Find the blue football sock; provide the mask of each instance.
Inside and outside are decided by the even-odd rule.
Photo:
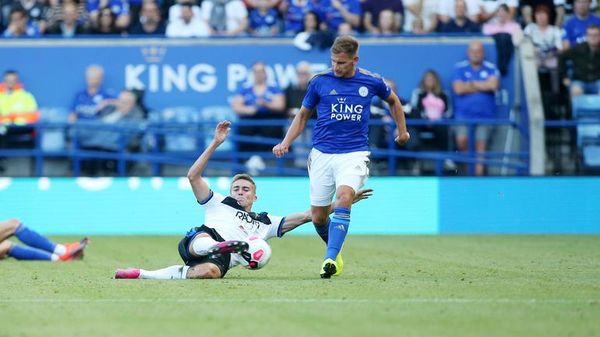
[[[49,261],[52,260],[52,254],[48,252],[38,249],[20,245],[13,244],[8,252],[8,255],[18,260],[45,260]]]
[[[47,252],[53,253],[56,247],[56,244],[52,242],[47,238],[21,224],[15,231],[15,236],[22,242],[31,247],[37,248],[43,250]]]
[[[319,235],[326,244],[328,243],[329,231],[329,226],[331,221],[328,217],[327,223],[325,225],[313,223],[316,231],[318,235]]]
[[[343,244],[349,227],[350,219],[350,208],[334,208],[334,214],[333,218],[330,222],[329,227],[329,236],[325,258],[335,260],[341,249]]]

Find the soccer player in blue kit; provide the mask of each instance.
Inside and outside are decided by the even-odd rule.
[[[343,265],[340,252],[349,227],[352,202],[356,193],[363,185],[369,174],[368,127],[371,99],[377,95],[389,104],[391,113],[397,127],[395,141],[400,145],[406,144],[411,136],[407,131],[404,113],[399,98],[385,83],[382,77],[367,70],[357,67],[359,42],[353,37],[347,35],[336,38],[331,48],[331,70],[315,75],[311,80],[300,110],[293,120],[283,141],[273,148],[274,155],[279,158],[287,153],[292,142],[302,133],[313,111],[317,110],[317,119],[313,132],[313,148],[309,156],[308,163],[312,219],[318,234],[328,245],[320,273],[321,278],[328,278],[342,273]],[[329,219],[329,212],[334,194],[336,195],[333,217]]]

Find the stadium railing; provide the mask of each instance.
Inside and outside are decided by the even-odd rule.
[[[116,160],[116,176],[127,176],[127,163],[144,162],[149,163],[151,175],[161,176],[161,167],[165,164],[188,167],[200,153],[210,138],[214,125],[214,121],[198,121],[194,123],[160,122],[155,121],[132,126],[119,126],[94,123],[41,122],[34,125],[35,135],[33,148],[7,149],[0,149],[0,157],[31,157],[33,164],[32,174],[36,176],[42,176],[45,159],[54,158],[65,158],[71,161],[71,174],[78,177],[81,173],[81,162],[88,158]],[[467,175],[474,175],[474,164],[481,163],[487,166],[506,167],[514,170],[520,175],[528,174],[528,163],[529,153],[525,151],[513,152],[487,152],[482,156],[476,156],[473,142],[469,142],[469,151],[465,153],[453,151],[410,151],[397,146],[394,142],[394,134],[386,134],[387,148],[372,148],[372,159],[385,162],[386,168],[378,173],[392,176],[398,174],[398,165],[402,159],[411,158],[434,162],[434,173],[441,176],[447,173],[444,169],[444,162],[448,160],[467,166]],[[293,162],[307,154],[291,151],[285,158],[277,159],[269,151],[238,152],[237,147],[240,142],[274,145],[282,140],[260,136],[240,136],[236,128],[243,126],[288,126],[289,120],[259,120],[255,121],[239,120],[234,123],[229,138],[232,145],[216,152],[210,167],[229,170],[233,173],[247,170],[245,163],[247,159],[257,156],[266,161],[266,166],[260,171],[260,175],[273,175],[306,176],[306,168],[294,167]],[[85,150],[80,147],[79,135],[92,130],[114,131],[120,133],[117,151],[109,151]],[[469,128],[470,139],[474,139],[475,125],[507,126],[519,130],[519,126],[516,122],[508,120],[470,120],[466,121],[444,120],[433,122],[421,120],[407,119],[408,126],[448,126],[465,125]],[[173,144],[168,148],[164,140],[173,135],[195,140],[194,148],[187,147],[182,151],[174,151]],[[135,135],[139,140],[139,147],[137,151],[128,150],[127,141],[130,135]],[[394,128],[395,124],[380,120],[371,120],[371,126]],[[294,145],[310,148],[310,143],[295,142]]]

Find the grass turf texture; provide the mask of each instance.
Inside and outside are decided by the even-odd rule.
[[[318,276],[324,244],[316,237],[289,237],[282,240],[271,240],[273,255],[270,264],[260,272],[234,268],[223,280],[189,280],[169,281],[112,279],[114,268],[133,266],[154,269],[180,263],[176,249],[179,237],[95,237],[81,262],[57,264],[8,260],[0,262],[0,336],[232,336],[421,336],[600,336],[600,236],[349,236],[344,249],[346,268],[343,276],[322,281]],[[75,238],[55,238],[61,241]]]

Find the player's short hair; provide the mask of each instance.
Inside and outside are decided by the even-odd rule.
[[[345,53],[350,56],[355,56],[358,50],[359,44],[357,40],[353,37],[349,35],[343,35],[336,38],[331,48],[331,53],[336,54]]]
[[[236,174],[232,179],[232,180],[231,184],[235,183],[238,180],[245,180],[250,182],[254,187],[254,188],[256,192],[256,185],[253,179],[249,174],[242,173],[240,174]]]

